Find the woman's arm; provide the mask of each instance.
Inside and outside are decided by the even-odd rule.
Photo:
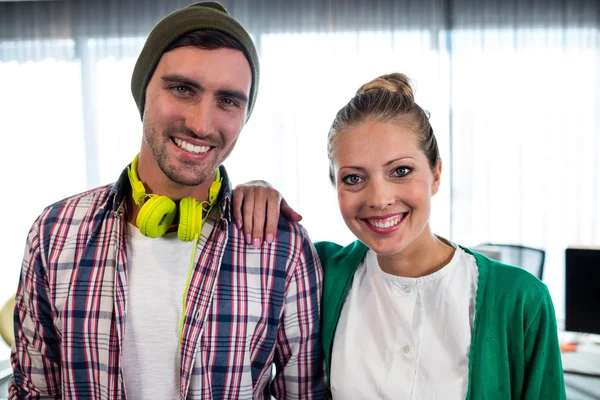
[[[525,374],[523,399],[566,399],[563,373],[555,313],[550,295],[545,285],[540,285],[545,291],[544,296],[534,317],[527,329],[525,337]]]

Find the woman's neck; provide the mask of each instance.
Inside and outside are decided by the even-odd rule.
[[[428,227],[417,239],[399,253],[385,256],[377,255],[377,259],[380,267],[384,272],[398,276],[415,278],[429,275],[441,269],[450,262],[455,252],[454,248],[431,233]]]

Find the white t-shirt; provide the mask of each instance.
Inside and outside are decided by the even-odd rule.
[[[378,399],[465,399],[468,382],[468,361],[475,310],[475,296],[477,288],[478,270],[474,257],[457,248],[451,261],[439,271],[427,276],[416,278],[400,277],[383,272],[378,264],[376,254],[370,250],[355,274],[351,288],[344,303],[334,340],[331,369],[331,385],[333,398],[337,400]]]
[[[185,242],[178,239],[176,232],[166,234],[159,238],[149,238],[142,235],[134,225],[128,224],[127,242],[128,272],[128,282],[127,307],[122,364],[125,389],[128,400],[147,399],[180,399],[180,355],[179,328],[182,309],[182,301],[193,249],[193,241]],[[209,218],[204,224],[195,255],[196,261],[215,223]]]

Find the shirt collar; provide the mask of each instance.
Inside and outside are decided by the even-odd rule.
[[[221,218],[227,220],[230,224],[232,221],[232,213],[231,206],[232,190],[231,181],[230,181],[225,167],[222,164],[219,168],[222,179],[222,184],[218,199],[218,204],[220,208],[221,214]]]

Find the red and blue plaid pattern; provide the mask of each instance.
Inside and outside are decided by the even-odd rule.
[[[216,222],[210,239],[203,248],[193,273],[187,300],[180,357],[181,399],[268,399],[273,396],[279,399],[325,399],[324,372],[320,342],[319,308],[322,285],[322,271],[315,250],[302,227],[280,219],[277,242],[257,250],[245,244],[242,233],[231,222],[231,187],[223,167],[224,185],[220,202],[221,218]],[[115,184],[95,189],[61,201],[45,209],[30,229],[15,306],[15,340],[11,358],[14,374],[8,391],[11,399],[34,399],[47,398],[116,400],[125,398],[121,367],[122,344],[126,320],[127,276],[125,200],[131,189],[125,171]],[[272,380],[271,368],[274,363],[277,373]]]

